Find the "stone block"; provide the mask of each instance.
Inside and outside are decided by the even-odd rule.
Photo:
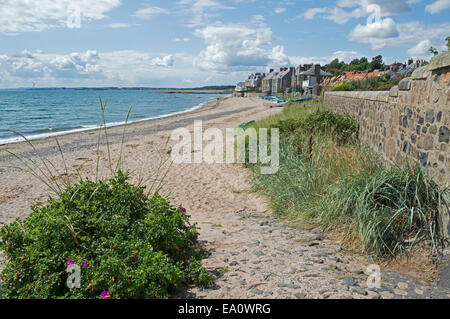
[[[417,68],[417,69],[414,70],[411,76],[411,79],[416,80],[422,79],[426,79],[431,73],[428,67],[428,65]]]
[[[389,96],[392,97],[396,97],[398,96],[398,92],[399,92],[398,86],[395,86],[391,88],[389,92]]]
[[[441,126],[439,129],[439,142],[448,143],[449,143],[450,137],[450,132],[449,128],[445,126]]]
[[[450,66],[450,51],[446,51],[442,53],[434,56],[431,60],[428,66],[428,69],[432,71],[435,70],[446,67]]]
[[[408,77],[401,80],[398,85],[399,90],[404,91],[410,90],[411,86],[411,79],[412,78]]]

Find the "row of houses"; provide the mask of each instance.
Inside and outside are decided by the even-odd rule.
[[[335,77],[321,68],[320,64],[306,64],[295,67],[285,67],[278,70],[271,69],[267,74],[263,73],[257,73],[251,74],[245,82],[238,83],[235,90],[238,92],[260,92],[266,94],[289,93],[297,93],[305,95],[319,95],[323,86],[328,86],[333,83],[344,81],[360,81],[387,74],[392,78],[411,73],[416,68],[423,64],[424,60],[418,60],[414,62],[411,58],[405,63],[396,62],[388,66],[384,71],[376,70],[372,72],[347,72]]]
[[[284,67],[277,70],[271,69],[267,74],[263,73],[259,73],[251,74],[245,82],[241,82],[237,84],[236,89],[237,92],[244,92],[248,91],[253,92],[259,92],[267,94],[286,93],[293,92],[308,95],[316,95],[320,93],[320,88],[322,80],[327,77],[331,77],[333,75],[321,69],[320,64],[306,64],[295,67]]]

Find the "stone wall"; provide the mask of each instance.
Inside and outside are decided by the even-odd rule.
[[[387,162],[402,165],[406,163],[406,159],[418,162],[428,170],[432,178],[443,187],[450,186],[450,51],[434,56],[427,66],[416,69],[410,77],[404,79],[389,91],[367,91],[325,92],[324,97],[324,105],[334,112],[352,114],[358,121],[360,128],[359,132],[361,140],[365,142]]]

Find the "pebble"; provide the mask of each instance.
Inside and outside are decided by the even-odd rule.
[[[314,273],[310,274],[304,274],[303,277],[311,277],[312,278],[319,277],[319,275]]]
[[[356,278],[352,277],[346,277],[345,279],[344,277],[342,284],[346,286],[356,286],[358,282],[358,280]]]
[[[393,294],[388,291],[382,291],[379,293],[382,298],[385,299],[391,299],[395,296]]]
[[[264,291],[259,289],[252,289],[251,292],[252,293],[256,295],[260,295],[264,293]]]
[[[334,252],[340,252],[342,250],[341,246],[337,245],[331,245],[330,247],[336,251]]]
[[[408,289],[408,284],[404,282],[399,282],[397,285],[398,288],[401,289],[405,290]]]
[[[323,295],[324,294],[329,290],[325,289],[321,289],[323,290],[319,290],[319,294]]]
[[[420,289],[416,288],[415,287],[414,292],[419,295],[423,295],[424,291]]]
[[[407,291],[399,289],[394,289],[394,293],[397,295],[406,296],[408,294]]]
[[[289,268],[291,269],[286,273],[291,274],[295,274],[297,271],[297,269],[292,267],[293,268]]]
[[[307,294],[302,292],[298,292],[293,295],[298,299],[302,299],[306,298]]]
[[[228,265],[233,266],[239,265],[238,264],[238,262],[237,261],[233,261]]]
[[[265,255],[262,251],[256,250],[254,252],[253,250],[253,254],[259,257]]]
[[[308,244],[306,245],[310,247],[319,245],[319,243],[315,242],[311,242],[307,243]]]
[[[353,287],[352,290],[354,292],[365,296],[366,295],[368,294],[367,291],[360,287]]]
[[[296,289],[300,288],[299,286],[289,283],[280,283],[279,282],[278,287],[283,288],[287,288]]]
[[[364,274],[365,273],[361,270],[351,270],[353,271],[349,271],[352,273],[358,275]]]

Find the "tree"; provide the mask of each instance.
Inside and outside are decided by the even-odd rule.
[[[433,55],[437,55],[439,53],[437,49],[432,46],[431,45],[428,51],[430,51],[428,52],[435,54]]]
[[[330,67],[328,68],[334,69],[338,69],[342,66],[341,65],[339,61],[339,59],[335,58],[336,59],[332,60],[328,66]]]
[[[383,66],[383,59],[381,55],[378,55],[374,57],[373,56],[372,60],[369,65],[369,70],[372,71],[376,69],[381,70]]]

